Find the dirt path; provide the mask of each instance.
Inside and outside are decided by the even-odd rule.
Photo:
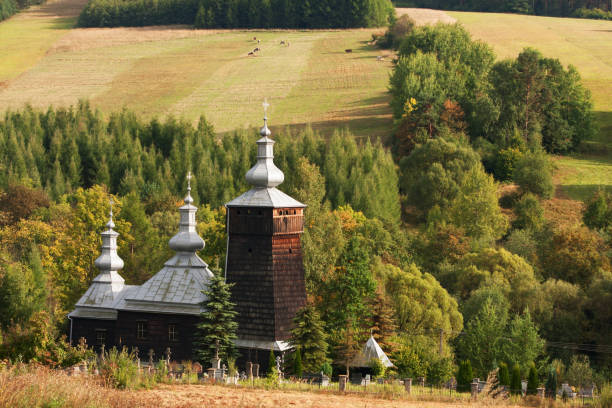
[[[423,401],[389,400],[362,396],[325,393],[250,389],[203,385],[178,385],[174,386],[162,386],[153,390],[132,393],[138,403],[162,408],[221,407],[244,408],[258,407],[265,408],[297,407],[312,408],[347,408],[351,407],[370,408],[420,408],[485,407],[495,405],[481,401],[476,404],[456,402],[437,402]]]
[[[439,22],[452,24],[456,22],[456,19],[447,14],[446,12],[438,10],[415,8],[396,8],[397,15],[400,16],[406,14],[410,16],[419,25],[435,24]]]

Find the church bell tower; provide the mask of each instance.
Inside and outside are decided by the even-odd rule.
[[[276,188],[284,181],[284,174],[273,162],[273,142],[265,114],[263,126],[260,131],[261,138],[257,142],[257,163],[246,173],[246,179],[253,188],[227,204],[228,247],[226,267],[226,282],[234,284],[231,295],[238,314],[238,338],[236,344],[239,349],[250,354],[249,361],[254,361],[252,351],[272,350],[282,352],[289,348],[288,340],[293,319],[297,311],[305,305],[306,299],[304,273],[300,240],[304,223],[304,210],[306,206]],[[259,352],[260,360],[267,359],[268,354]],[[264,102],[264,109],[267,110],[268,104]]]

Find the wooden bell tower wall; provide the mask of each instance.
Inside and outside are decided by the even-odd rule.
[[[238,316],[238,337],[242,339],[263,340],[287,340],[290,336],[290,331],[295,314],[306,302],[304,274],[300,237],[303,231],[303,208],[279,208],[231,207],[228,209],[229,223],[229,239],[226,278],[228,283],[234,283],[232,290],[232,300],[236,305]]]

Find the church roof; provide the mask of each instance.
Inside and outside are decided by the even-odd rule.
[[[362,349],[355,357],[352,361],[350,365],[352,367],[370,367],[370,362],[374,359],[379,359],[385,367],[389,367],[393,366],[393,365],[387,356],[380,347],[372,335],[366,343]]]
[[[273,187],[271,188],[253,188],[235,199],[226,204],[226,207],[236,207],[243,206],[276,208],[289,207],[306,207],[306,206],[283,192]]]
[[[273,151],[274,140],[270,138],[271,132],[267,125],[267,112],[264,117],[264,125],[260,131],[261,138],[257,142],[257,160],[255,164],[246,174],[246,181],[254,187],[235,199],[226,204],[226,207],[239,207],[243,206],[254,207],[280,208],[285,207],[307,207],[295,199],[275,188],[284,181],[284,175],[282,171],[276,167],[273,161],[274,156]],[[270,105],[266,102],[264,102],[264,110]]]
[[[194,253],[179,253],[165,263],[164,267],[146,282],[124,297],[123,301],[117,307],[122,310],[164,313],[197,314],[201,312],[200,303],[206,299],[201,291],[207,288],[210,278],[213,276],[206,263]]]

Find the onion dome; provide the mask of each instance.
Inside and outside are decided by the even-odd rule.
[[[113,230],[114,227],[112,207],[113,202],[111,198],[110,203],[111,206],[110,211],[110,218],[106,225],[106,230],[101,233],[102,241],[101,255],[95,260],[95,266],[102,272],[106,272],[117,271],[123,268],[124,264],[123,260],[117,255],[117,238],[119,234]]]
[[[264,125],[260,130],[261,138],[256,142],[258,146],[257,157],[257,162],[246,174],[246,181],[257,188],[272,188],[281,184],[284,180],[284,175],[282,171],[276,167],[273,161],[273,146],[275,142],[270,138],[271,132],[267,125],[267,111],[268,103],[265,101],[263,105],[265,110],[264,121]]]
[[[179,208],[180,215],[179,232],[169,240],[169,247],[177,252],[189,252],[193,253],[204,248],[205,244],[203,239],[196,233],[196,220],[195,215],[198,208],[191,204],[193,203],[193,199],[190,194],[191,190],[190,181],[192,177],[190,171],[187,176],[188,184],[187,195],[184,200],[184,205]]]

